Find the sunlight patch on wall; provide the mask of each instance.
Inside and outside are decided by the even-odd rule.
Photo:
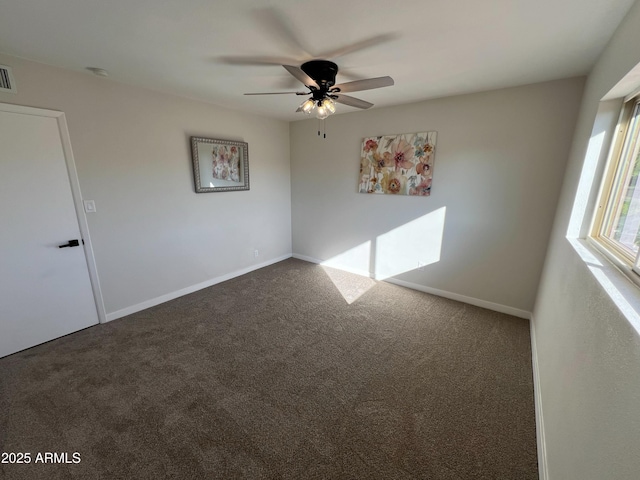
[[[625,316],[638,335],[640,335],[640,298],[638,295],[637,286],[622,274],[619,269],[609,262],[602,261],[598,258],[601,254],[596,251],[596,254],[592,253],[592,249],[587,247],[587,240],[570,238],[569,242],[579,256],[610,298],[615,304],[621,313]]]
[[[321,263],[321,265],[330,267],[337,268],[361,275],[367,276],[371,275],[370,269],[371,241],[367,241],[359,245],[337,255]]]
[[[638,313],[638,308],[637,301],[635,307],[629,302],[628,298],[633,298],[632,296],[626,295],[611,281],[611,275],[606,272],[602,267],[591,266],[587,266],[594,276],[607,293],[611,299],[616,305],[620,311],[627,319],[638,334],[640,334],[640,316]]]
[[[595,135],[590,138],[578,188],[575,199],[567,233],[568,238],[576,238],[580,236],[580,230],[585,220],[589,196],[594,178],[597,162],[600,156],[602,149],[604,137],[604,131]]]
[[[608,147],[605,143],[605,137],[615,129],[615,123],[617,119],[621,104],[620,100],[600,102],[596,116],[585,156],[578,186],[575,196],[567,232],[567,238],[574,238],[584,237],[587,233],[592,213],[589,205],[595,200],[594,196],[598,189],[594,184],[599,162],[604,162],[604,158],[608,153]]]
[[[374,270],[376,279],[384,279],[413,270],[421,269],[440,260],[446,212],[445,206],[426,215],[405,224],[377,237],[375,255],[375,266]]]
[[[436,210],[380,235],[373,240],[362,243],[321,263],[329,277],[345,299],[350,304],[356,300],[377,283],[373,279],[381,280],[413,270],[420,270],[440,260],[445,222],[446,206]],[[354,277],[354,273],[361,277]]]

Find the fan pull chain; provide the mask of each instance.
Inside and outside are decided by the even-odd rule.
[[[325,119],[320,120],[319,118],[318,121],[318,136],[322,136],[321,135],[326,139],[326,134]]]

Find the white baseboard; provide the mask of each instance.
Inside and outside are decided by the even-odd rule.
[[[420,291],[442,297],[494,311],[526,319],[530,319],[531,313],[527,311],[508,306],[487,301],[455,293],[441,290],[421,285],[392,278],[387,278],[384,281]]]
[[[291,253],[290,254],[279,257],[217,277],[164,295],[107,314],[106,317],[107,322],[132,314],[174,299],[197,291],[231,279],[287,259],[292,257]]]
[[[322,260],[294,253],[292,257],[313,263],[321,264],[329,267],[372,278],[416,290],[468,304],[507,314],[526,319],[531,319],[531,312],[475,298],[422,285],[393,278],[378,279],[370,272],[363,270],[347,268],[326,262]]]
[[[543,416],[538,360],[534,321],[533,316],[530,320],[530,330],[532,357],[535,408],[536,424],[537,450],[539,477],[540,480],[548,480],[548,473],[545,436]]]

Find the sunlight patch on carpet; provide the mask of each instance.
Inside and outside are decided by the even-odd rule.
[[[348,304],[352,304],[365,293],[376,285],[376,281],[367,276],[352,273],[322,265],[323,269]]]

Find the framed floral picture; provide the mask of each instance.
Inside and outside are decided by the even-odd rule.
[[[196,193],[242,190],[249,190],[248,144],[246,142],[221,140],[197,137],[191,137],[191,143],[195,188]]]
[[[431,191],[436,140],[437,132],[425,132],[364,138],[362,144],[361,155],[359,193],[386,194],[421,196],[429,196]]]

